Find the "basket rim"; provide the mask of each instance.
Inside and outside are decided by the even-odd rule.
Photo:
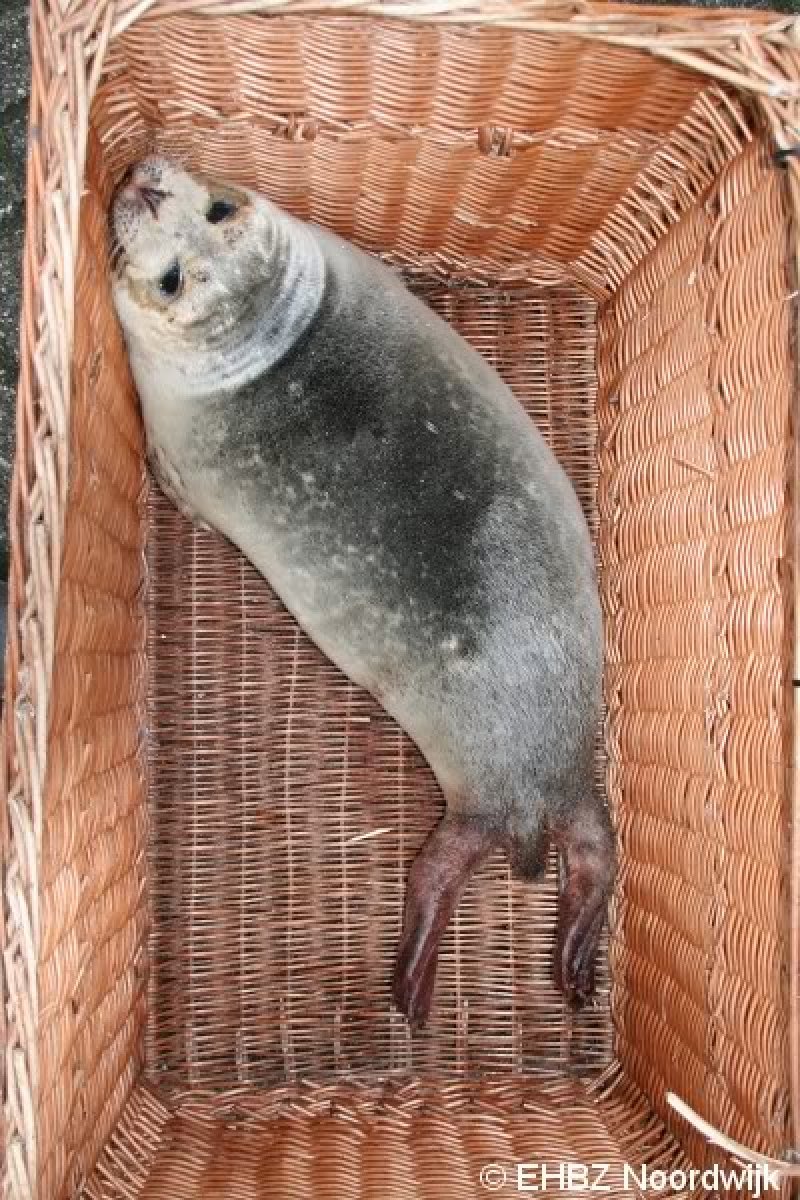
[[[9,515],[11,552],[0,787],[0,853],[4,910],[0,925],[0,949],[5,961],[0,1032],[7,1046],[2,1129],[5,1152],[5,1194],[18,1200],[37,1198],[37,948],[39,916],[35,884],[47,763],[47,736],[63,526],[67,505],[69,393],[74,309],[74,275],[90,108],[111,43],[137,23],[181,16],[209,19],[250,15],[401,22],[456,27],[492,27],[592,41],[639,50],[748,93],[759,106],[777,149],[784,152],[792,231],[791,253],[794,287],[800,284],[800,16],[736,9],[705,10],[606,3],[598,0],[103,0],[32,0],[30,26],[32,72],[26,189],[27,209],[20,333],[20,372],[16,414],[16,446]],[[795,1147],[800,1151],[800,772],[790,768],[789,1036],[791,1117]],[[795,565],[800,559],[800,376],[794,399],[793,548]],[[796,621],[792,637],[792,762],[800,759],[800,634]],[[795,567],[793,611],[800,609],[800,574]],[[796,299],[795,346],[800,347]],[[53,369],[35,369],[43,357]]]

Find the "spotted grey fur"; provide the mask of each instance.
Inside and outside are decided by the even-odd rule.
[[[448,866],[455,883],[432,903],[441,930],[470,871],[494,843],[506,846],[518,871],[535,876],[551,836],[562,851],[576,892],[574,924],[591,908],[592,927],[573,954],[574,993],[590,990],[591,964],[614,860],[608,818],[592,793],[591,762],[600,704],[602,645],[600,609],[589,533],[573,488],[532,422],[489,365],[380,263],[332,234],[294,220],[255,194],[232,190],[237,212],[226,229],[211,228],[203,216],[214,190],[163,160],[149,160],[117,197],[112,220],[119,250],[114,292],[139,390],[154,469],[183,510],[223,532],[256,565],[318,645],[352,678],[370,690],[418,743],[442,785],[452,834],[434,846],[410,887],[435,893]],[[414,1019],[426,1017],[433,979],[429,968],[416,999],[396,983],[394,994]],[[180,262],[185,284],[174,304],[157,295],[156,280],[172,261]],[[424,974],[405,931],[405,972]],[[589,900],[576,882],[590,858],[594,892]],[[143,207],[137,190],[156,180],[159,201]],[[465,821],[482,831],[468,852]]]

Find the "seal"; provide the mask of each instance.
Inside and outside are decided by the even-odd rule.
[[[351,678],[370,691],[416,742],[432,768],[446,800],[446,813],[411,865],[393,986],[394,1001],[416,1027],[430,1015],[440,939],[474,869],[497,847],[505,848],[517,876],[540,878],[552,842],[561,863],[555,979],[569,999],[579,1005],[593,991],[595,957],[614,873],[614,841],[608,814],[591,786],[593,744],[600,707],[602,652],[601,615],[589,533],[574,490],[531,420],[497,374],[456,332],[411,294],[392,270],[331,233],[295,219],[253,191],[207,181],[156,155],[139,162],[119,185],[111,209],[113,292],[141,402],[152,470],[181,511],[225,534],[261,572],[312,639]]]

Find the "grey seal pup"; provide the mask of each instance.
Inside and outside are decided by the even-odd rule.
[[[447,811],[411,866],[392,996],[414,1026],[430,1014],[440,939],[471,874],[495,847],[504,847],[518,876],[540,877],[551,841],[559,851],[561,868],[555,979],[567,997],[578,1004],[593,991],[595,957],[614,871],[614,841],[607,811],[592,789],[592,755],[600,704],[602,660],[601,615],[589,532],[573,488],[528,416],[497,374],[456,332],[411,294],[392,270],[333,234],[293,218],[257,193],[195,177],[167,159],[152,156],[138,163],[121,182],[111,207],[113,294],[140,397],[153,473],[183,512],[223,533],[256,566],[314,641],[349,677],[370,691],[418,744],[440,783]]]

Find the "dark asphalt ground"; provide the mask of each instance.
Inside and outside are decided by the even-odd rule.
[[[13,454],[14,402],[18,368],[18,334],[19,276],[24,218],[24,170],[28,85],[28,61],[27,0],[0,0],[0,646],[3,642],[5,608],[3,604],[8,552],[7,501]],[[800,0],[750,0],[749,4],[737,4],[735,0],[727,0],[727,6],[759,8],[800,14]],[[714,0],[703,0],[697,7],[723,7]]]

